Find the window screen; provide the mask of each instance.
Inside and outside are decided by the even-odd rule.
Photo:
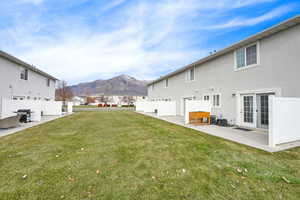
[[[209,95],[205,95],[204,98],[205,101],[209,101],[210,100],[209,96],[210,97]]]
[[[252,45],[254,46],[247,47],[246,50],[246,60],[247,65],[257,64],[257,45]]]
[[[236,51],[236,58],[237,68],[240,68],[245,66],[245,49],[243,48]]]
[[[195,69],[194,68],[190,70],[190,80],[193,81],[194,79],[195,73]]]
[[[220,105],[220,95],[218,94],[214,95],[213,96],[213,106],[215,107],[219,107]]]
[[[20,74],[20,78],[24,80],[28,80],[28,70],[26,69],[22,69]]]

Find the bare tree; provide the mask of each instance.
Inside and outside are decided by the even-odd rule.
[[[59,81],[57,86],[56,93],[56,100],[65,102],[66,101],[71,100],[73,97],[74,96],[71,90],[68,86],[66,81]]]
[[[87,104],[94,103],[96,102],[96,98],[92,97],[87,97],[87,101],[86,99],[87,103]]]

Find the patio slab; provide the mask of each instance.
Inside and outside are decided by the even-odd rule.
[[[271,152],[276,152],[296,147],[300,146],[300,141],[279,145],[272,147],[268,145],[268,132],[260,131],[256,130],[250,131],[246,131],[235,129],[232,127],[223,127],[212,125],[197,126],[184,124],[184,120],[182,116],[176,116],[158,117],[155,113],[151,113],[137,112],[151,117],[152,117],[167,121],[171,123],[189,128],[206,133],[207,134],[219,137],[228,140],[243,144],[249,146],[266,151]]]
[[[66,115],[58,116],[43,116],[40,122],[21,123],[20,126],[14,128],[4,129],[0,129],[0,137],[1,137],[13,134],[20,131],[36,126],[47,122],[52,121],[56,119],[64,117],[70,114],[64,114]]]

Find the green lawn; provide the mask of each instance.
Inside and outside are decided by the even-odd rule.
[[[94,105],[81,105],[77,106],[73,106],[73,108],[98,108],[98,106]]]
[[[126,199],[130,200],[155,199],[159,200],[170,199],[190,200],[213,199],[264,199],[300,199],[300,148],[277,153],[268,153],[211,136],[202,133],[128,111],[105,112],[82,112],[29,129],[10,136],[0,138],[0,200],[19,200],[100,199]],[[21,177],[27,175],[26,179]]]

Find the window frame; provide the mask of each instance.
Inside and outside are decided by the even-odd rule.
[[[168,88],[169,86],[169,79],[167,77],[165,80],[165,88]]]
[[[23,100],[27,98],[24,96],[12,96],[12,100],[16,101],[17,100]]]
[[[185,77],[186,81],[187,82],[194,82],[196,79],[196,66],[193,66],[193,67],[187,70],[185,76],[186,74],[186,79]],[[194,71],[193,76],[193,80],[191,80],[191,73],[192,69]]]
[[[20,73],[20,79],[26,81],[28,80],[28,69],[24,68],[23,66]]]
[[[213,109],[214,108],[221,108],[222,104],[221,103],[222,97],[221,93],[214,93],[210,96],[212,97],[211,100]],[[215,96],[216,96],[219,95],[219,105],[215,105],[215,99],[214,101]]]
[[[211,101],[211,95],[209,94],[203,94],[203,100],[206,101]],[[208,97],[208,100],[205,99],[205,97]]]
[[[259,42],[252,43],[250,44],[237,49],[234,52],[234,71],[246,70],[246,69],[258,66],[260,65],[260,42],[258,41]],[[256,45],[256,48],[257,60],[256,64],[247,65],[247,48],[253,46]],[[244,60],[245,66],[238,68],[237,63],[237,51],[241,49],[245,50],[244,51],[245,56]]]
[[[49,87],[51,86],[51,81],[48,77],[47,79],[46,86]]]

